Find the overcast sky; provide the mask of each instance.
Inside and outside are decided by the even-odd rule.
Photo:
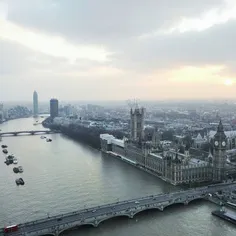
[[[39,93],[39,100],[45,101],[55,96],[60,100],[121,100],[133,98],[144,100],[187,99],[236,98],[236,0],[230,0],[87,0],[0,0],[0,101],[31,100],[34,89]]]

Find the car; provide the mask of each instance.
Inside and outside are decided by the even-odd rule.
[[[63,218],[59,218],[58,220],[57,218],[57,221],[61,221],[62,219]]]
[[[93,210],[92,213],[95,213],[96,211],[97,210]]]
[[[135,201],[135,204],[139,204],[140,202],[139,201]]]

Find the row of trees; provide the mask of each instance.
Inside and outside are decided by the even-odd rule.
[[[48,128],[59,130],[64,134],[73,139],[79,141],[96,149],[100,149],[100,134],[107,133],[111,134],[117,138],[121,139],[124,137],[124,133],[125,132],[113,130],[115,131],[108,131],[102,128],[96,127],[91,127],[93,128],[72,124],[71,124],[67,127],[59,125],[54,125],[51,120],[48,119],[47,121],[43,122],[43,125]]]

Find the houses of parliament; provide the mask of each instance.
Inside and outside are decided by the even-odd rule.
[[[221,182],[228,178],[229,172],[232,174],[232,169],[227,166],[226,157],[226,150],[227,140],[222,123],[220,120],[215,136],[214,134],[213,143],[213,153],[209,152],[209,155],[204,157],[191,152],[190,148],[185,148],[184,152],[180,152],[177,146],[170,142],[160,140],[160,136],[157,131],[153,133],[152,141],[144,141],[144,115],[145,111],[144,108],[136,108],[130,110],[130,137],[122,140],[118,139],[111,135],[107,134],[101,134],[100,137],[102,151],[112,156],[115,156],[137,167],[157,176],[165,181],[175,185],[188,184],[206,182]],[[234,168],[233,172],[236,171]]]

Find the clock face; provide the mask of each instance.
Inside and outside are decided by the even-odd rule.
[[[226,142],[224,140],[222,143],[223,148],[224,147],[226,146]]]
[[[219,145],[218,141],[215,141],[214,145],[215,143],[215,146],[217,146]]]

